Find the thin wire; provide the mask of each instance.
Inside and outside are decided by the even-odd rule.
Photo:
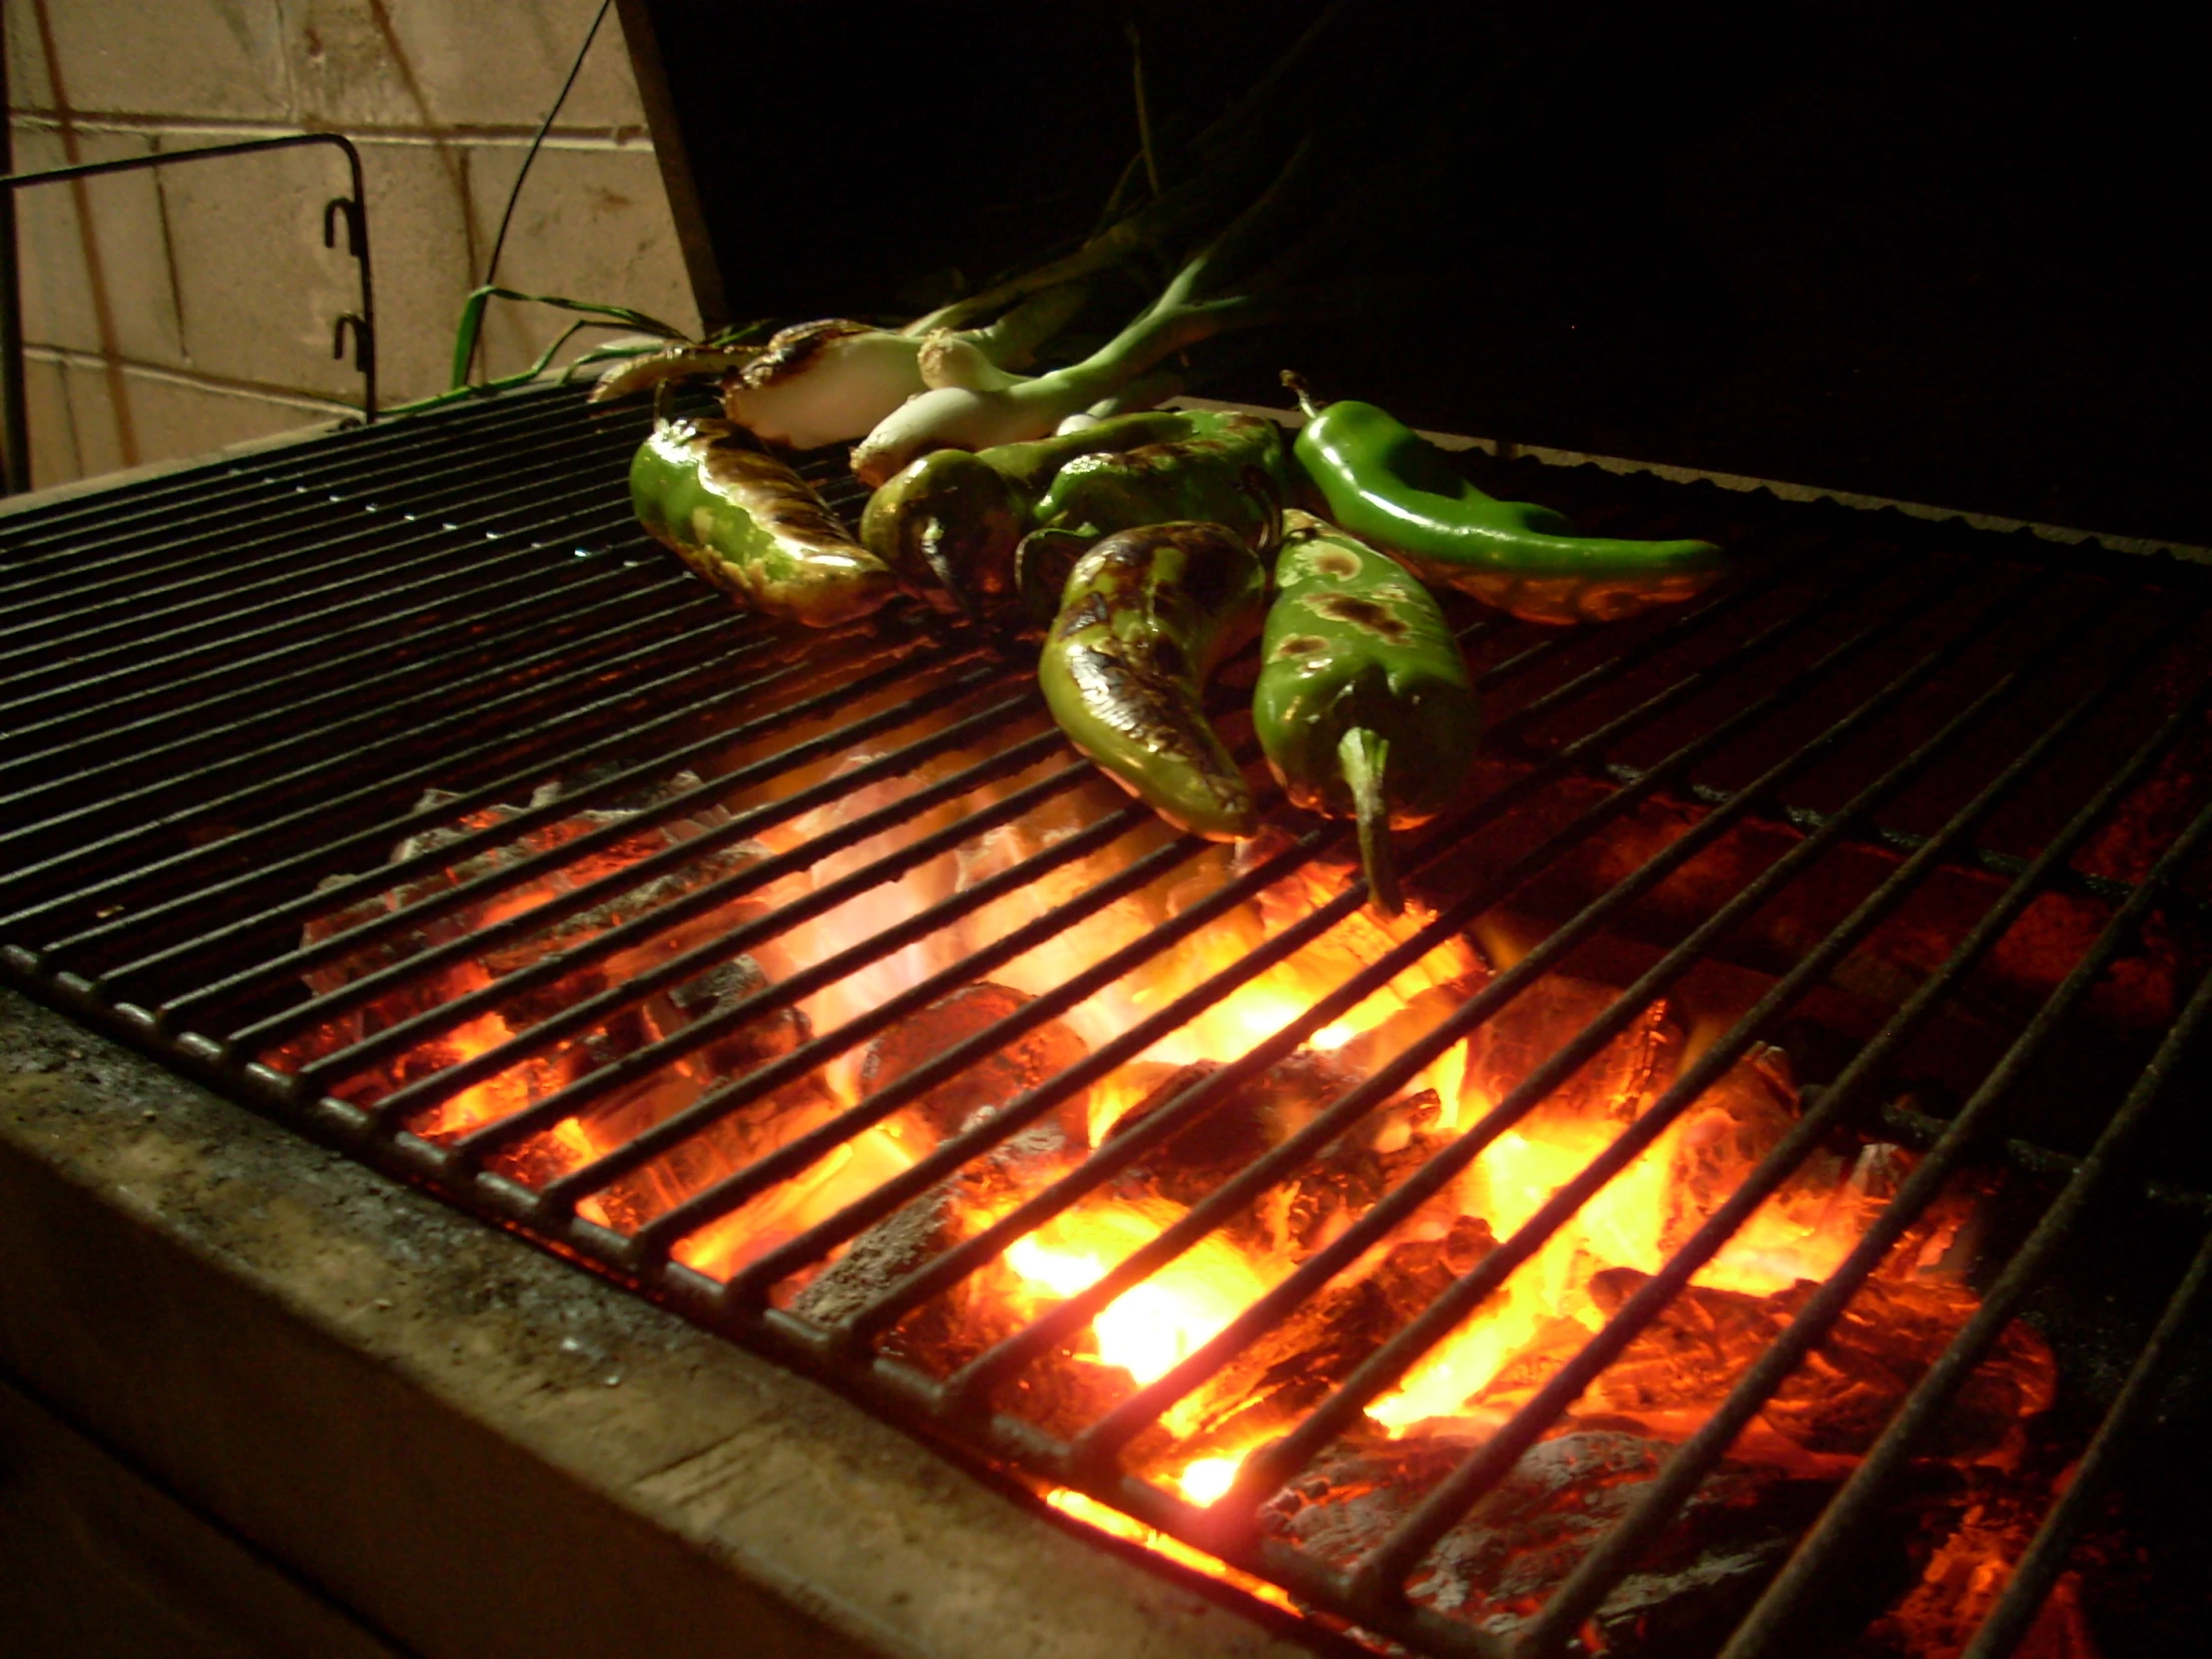
[[[524,183],[542,145],[572,89],[614,0],[603,0],[573,61],[560,91],[533,138],[510,191],[481,285],[489,286],[494,283],[505,243]],[[481,333],[471,350],[469,372],[473,373],[476,351],[481,349]]]

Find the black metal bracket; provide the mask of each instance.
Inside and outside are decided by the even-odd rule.
[[[342,153],[349,169],[350,195],[329,199],[323,210],[323,246],[336,249],[338,223],[345,225],[345,250],[358,265],[359,307],[334,319],[332,356],[343,358],[348,327],[353,335],[353,362],[363,378],[362,420],[373,424],[377,413],[374,307],[369,236],[359,152],[350,140],[336,133],[302,133],[100,163],[84,164],[24,174],[0,174],[0,195],[12,208],[0,221],[11,227],[13,194],[22,188],[203,160],[305,146],[332,146]],[[0,388],[8,414],[6,491],[10,493],[29,487],[28,437],[22,430],[24,363],[19,317],[0,318]],[[12,299],[17,291],[17,252],[13,235],[0,238],[0,298]]]

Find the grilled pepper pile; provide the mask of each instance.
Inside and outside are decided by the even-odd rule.
[[[926,591],[932,582],[962,610],[979,611],[1003,601],[1012,591],[1015,548],[1034,523],[1036,506],[1062,468],[1081,457],[1190,437],[1196,429],[1192,415],[1175,411],[1149,411],[1120,417],[1068,434],[974,451],[942,448],[916,460],[871,494],[860,523],[860,542],[880,559]]]
[[[1280,435],[1273,421],[1244,414],[1183,410],[1146,412],[1116,417],[1067,434],[976,451],[938,450],[913,462],[872,494],[859,528],[861,542],[911,583],[937,585],[964,610],[984,613],[1014,594],[1017,546],[1032,529],[1051,529],[1087,544],[1117,530],[1173,521],[1219,522],[1250,535],[1266,515],[1251,497],[1246,475],[1256,468],[1280,489],[1287,471]]]
[[[1425,822],[1447,805],[1466,780],[1479,727],[1479,710],[1460,650],[1437,603],[1389,559],[1306,513],[1290,512],[1276,570],[1278,594],[1266,618],[1254,705],[1255,728],[1271,769],[1295,805],[1327,815],[1356,818],[1372,900],[1386,914],[1403,908],[1387,831]]]
[[[1530,621],[1553,623],[1614,619],[1694,595],[1722,574],[1721,550],[1707,542],[1579,538],[1557,512],[1491,498],[1462,477],[1445,454],[1380,409],[1354,401],[1316,407],[1299,388],[1310,418],[1288,458],[1275,422],[1238,412],[1150,411],[1095,422],[1064,434],[973,451],[944,448],[917,459],[872,493],[854,541],[811,488],[728,421],[663,421],[636,456],[630,483],[640,521],[706,579],[771,614],[825,627],[863,617],[900,590],[982,619],[1004,618],[1018,599],[1044,634],[1038,673],[1048,707],[1074,746],[1179,829],[1215,839],[1245,838],[1258,827],[1253,793],[1203,711],[1205,685],[1220,663],[1265,629],[1254,699],[1255,729],[1272,773],[1296,806],[1356,821],[1372,900],[1385,914],[1402,908],[1389,831],[1429,821],[1463,788],[1480,723],[1476,697],[1456,642],[1425,582],[1457,588]],[[1282,499],[1297,489],[1327,514],[1282,513]]]
[[[809,485],[794,470],[754,447],[743,431],[721,420],[660,422],[634,457],[629,480],[633,505],[642,526],[706,580],[768,614],[817,627],[835,626],[873,613],[899,589],[895,573],[853,539]]]
[[[1203,686],[1217,665],[1258,633],[1267,603],[1268,571],[1241,539],[1216,523],[1179,522],[1122,531],[1100,541],[1075,563],[1039,660],[1039,684],[1056,721],[1075,747],[1175,827],[1212,839],[1244,838],[1255,832],[1257,822],[1251,790],[1203,712]]]
[[[1456,588],[1527,621],[1554,624],[1625,619],[1652,606],[1686,601],[1718,578],[1726,567],[1720,548],[1703,540],[1643,541],[1576,537],[1562,515],[1538,505],[1493,499],[1463,477],[1445,453],[1375,405],[1345,400],[1317,407],[1300,389],[1310,419],[1295,443],[1295,454],[1334,522],[1391,553],[1424,580]]]

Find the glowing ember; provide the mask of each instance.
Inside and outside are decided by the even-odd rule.
[[[1274,1282],[1252,1258],[1215,1234],[1109,1304],[1092,1323],[1101,1363],[1127,1370],[1139,1383],[1152,1382],[1224,1328]],[[1157,1203],[1080,1207],[1014,1243],[1005,1260],[1032,1292],[1057,1301],[1084,1291],[1181,1215],[1176,1206]]]
[[[1177,1483],[1185,1496],[1195,1503],[1203,1505],[1212,1503],[1228,1492],[1242,1463],[1242,1458],[1209,1457],[1196,1460],[1187,1466],[1177,1478]]]
[[[968,958],[1174,841],[1156,823],[919,935],[914,919],[1098,822],[1121,801],[1103,784],[1077,789],[928,860],[913,860],[690,980],[613,1012],[604,1027],[524,1057],[417,1116],[412,1132],[446,1141],[507,1118],[603,1066],[692,1028],[706,1041],[494,1156],[493,1169],[532,1186],[582,1168],[762,1065],[907,997],[910,1010],[579,1200],[586,1219],[628,1233],[827,1124],[1187,911],[1266,849],[1213,847],[969,981]],[[1745,1057],[1377,1401],[1312,1501],[1333,1539],[1387,1517],[1528,1397],[1682,1243],[1798,1120],[1797,1094],[1778,1052]],[[1700,1039],[1663,1003],[1648,1010],[1400,1225],[1129,1442],[1126,1467],[1203,1507],[1229,1492],[1247,1453],[1283,1432],[1575,1177],[1664,1092]],[[1618,993],[1556,972],[1537,981],[1216,1231],[1113,1299],[1067,1358],[1034,1367],[1018,1408],[1051,1433],[1086,1424],[1205,1346],[1556,1053]],[[1092,1285],[1457,1010],[1490,972],[1467,939],[1452,937],[1264,1070],[1225,1078],[1208,1108],[916,1317],[933,1318],[897,1357],[949,1370]],[[1430,920],[1417,904],[1388,921],[1360,910],[1171,1030],[1016,1137],[860,1236],[819,1272],[776,1293],[796,1316],[831,1326],[1295,1021]],[[1604,1376],[1531,1459],[1577,1465],[1568,1502],[1633,1481],[1701,1420],[1817,1281],[1835,1269],[1905,1165],[1895,1147],[1817,1153]],[[907,1105],[675,1244],[677,1261],[723,1280],[856,1202],[958,1134],[1253,955],[1337,894],[1341,873],[1314,868],[1278,882],[951,1076],[928,1076]],[[1864,1297],[1845,1368],[1806,1367],[1737,1448],[1777,1480],[1835,1473],[1973,1307],[1970,1292],[1938,1270],[1949,1234],[1932,1223]],[[2048,1353],[2015,1332],[1972,1396],[1971,1454],[1983,1457],[2050,1398]],[[469,1020],[366,1085],[369,1097],[507,1044],[562,1000],[550,990]],[[974,761],[954,752],[770,830],[767,852],[793,852]],[[985,803],[948,802],[819,861],[770,896],[781,903],[861,871]],[[1281,1592],[1071,1491],[1050,1492],[1055,1508],[1288,1606]],[[754,1020],[777,983],[894,929],[900,946]],[[432,1001],[483,989],[523,960],[448,967]],[[602,906],[604,927],[685,889],[666,875]],[[573,982],[587,996],[660,959],[654,944]],[[511,892],[468,924],[531,908],[570,877]],[[786,788],[850,772],[875,756],[825,758]],[[733,909],[697,917],[671,955],[734,923]],[[1963,1544],[1929,1565],[1962,1582],[1982,1554]],[[563,951],[590,930],[572,919],[528,948]],[[617,872],[670,841],[648,835],[602,865]],[[389,959],[366,954],[325,973],[331,985]],[[373,1009],[366,1031],[415,1010]],[[362,1031],[317,1035],[328,1053]],[[988,785],[990,800],[1043,774]],[[764,849],[722,852],[724,871]]]

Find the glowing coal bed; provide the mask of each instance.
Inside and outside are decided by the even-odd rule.
[[[718,1282],[779,1260],[959,1137],[988,1149],[770,1285],[772,1306],[829,1333],[862,1319],[878,1356],[940,1382],[953,1379],[1186,1219],[1194,1206],[1302,1135],[1311,1149],[1252,1199],[1022,1364],[991,1373],[984,1406],[1068,1442],[1150,1388],[1163,1409],[1119,1446],[1120,1467],[1202,1509],[1229,1494],[1248,1455],[1282,1436],[1635,1124],[1737,1012],[1680,997],[1654,1002],[1448,1180],[1370,1240],[1355,1231],[1382,1199],[1483,1119],[1608,1008],[1621,988],[1557,970],[1541,974],[1469,1034],[1437,1045],[1436,1032],[1517,958],[1510,930],[1494,923],[1438,935],[1427,905],[1387,922],[1358,905],[1156,1038],[1158,1017],[1316,916],[1355,874],[1337,857],[1287,860],[1289,836],[1193,849],[1152,880],[1131,879],[1180,845],[1173,832],[1058,758],[909,812],[905,804],[979,762],[960,747],[693,858],[685,850],[763,803],[679,776],[631,808],[576,813],[497,845],[510,807],[479,810],[394,848],[418,873],[306,928],[311,945],[534,855],[553,867],[313,973],[320,994],[444,944],[446,960],[274,1057],[293,1068],[468,996],[496,1002],[335,1091],[369,1107],[523,1038],[546,1016],[597,1000],[617,1010],[454,1089],[404,1119],[407,1131],[533,1191],[568,1181],[748,1082],[743,1102],[578,1191],[578,1216],[632,1238],[776,1154],[790,1171],[754,1198],[672,1239],[674,1260]],[[1259,1509],[1264,1536],[1347,1566],[1379,1546],[1444,1473],[1490,1439],[1697,1231],[1802,1118],[1787,1052],[1759,1043],[1730,1067]],[[1903,1146],[1864,1138],[1823,1145],[1748,1218],[1471,1513],[1441,1537],[1410,1587],[1415,1602],[1505,1636],[1518,1628],[1849,1254],[1917,1161]],[[1958,1238],[1981,1187],[1958,1180],[1888,1255],[1841,1323],[1739,1435],[1718,1474],[1584,1634],[1607,1651],[1693,1650],[1723,1632],[1975,1307]],[[1940,1437],[1944,1469],[1899,1508],[1918,1582],[1876,1626],[1895,1652],[1951,1653],[1998,1593],[2056,1474],[2030,1425],[2053,1397],[2050,1354],[2018,1323],[1953,1405]],[[1270,864],[1289,869],[1075,1002],[881,1113],[869,1101]],[[1053,1190],[1367,970],[1411,950],[1406,965],[1063,1204]],[[1204,1567],[1286,1607],[1295,1597],[1072,1488],[1052,1485],[1056,1507]],[[704,891],[791,867],[568,972],[562,952]],[[1325,1254],[1340,1267],[1255,1341],[1223,1344],[1232,1323]],[[1042,940],[858,1039],[845,1034],[1027,928]],[[1319,1119],[1418,1044],[1435,1051],[1338,1133],[1315,1136]],[[1000,1116],[1095,1055],[1127,1051],[1142,1045],[1009,1131]],[[917,859],[906,849],[1043,785],[1039,804]],[[778,782],[781,795],[871,768],[882,754],[861,748]],[[560,1111],[563,1092],[614,1065],[634,1076],[580,1112]],[[624,985],[689,953],[719,959],[638,999]],[[604,898],[532,930],[531,909],[597,880]],[[1088,849],[992,894],[989,885],[1079,836]],[[875,813],[896,826],[812,857],[820,841]],[[979,890],[985,901],[906,939],[917,918]],[[472,830],[479,849],[440,865],[439,845]],[[543,984],[500,998],[501,980],[535,967]],[[467,939],[505,922],[499,949],[470,954]],[[571,863],[558,849],[597,831],[597,845]],[[625,834],[627,817],[658,805],[658,823]],[[2075,1629],[2063,1590],[2045,1621]]]

